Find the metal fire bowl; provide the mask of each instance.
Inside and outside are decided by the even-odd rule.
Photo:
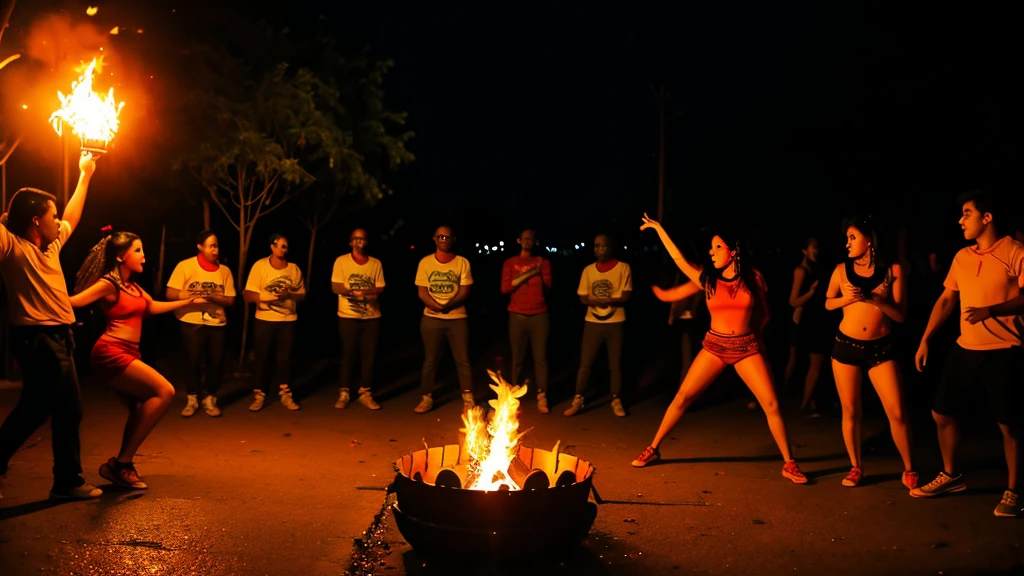
[[[597,506],[588,500],[592,485],[593,468],[590,463],[567,454],[558,454],[545,450],[521,447],[518,456],[531,470],[543,470],[550,479],[550,488],[514,491],[502,490],[489,492],[432,485],[439,471],[457,466],[461,455],[459,444],[414,451],[395,462],[397,473],[390,490],[398,497],[392,508],[397,526],[405,539],[421,557],[449,558],[486,557],[511,561],[531,560],[559,556],[576,548],[587,536],[596,518]]]

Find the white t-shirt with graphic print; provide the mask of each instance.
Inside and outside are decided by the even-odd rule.
[[[220,264],[216,271],[207,271],[202,268],[198,260],[199,256],[195,256],[182,261],[177,264],[167,282],[167,287],[176,289],[184,292],[190,297],[205,297],[213,295],[232,297],[236,296],[233,276],[229,268]],[[207,304],[202,310],[185,312],[179,309],[175,311],[176,318],[185,323],[214,326],[221,326],[226,325],[226,316],[223,307],[213,304]]]
[[[629,265],[621,261],[616,263],[614,267],[605,272],[599,272],[596,263],[589,265],[583,270],[578,290],[578,296],[588,296],[596,298],[618,298],[622,296],[623,292],[632,291],[631,274],[631,269]],[[598,323],[609,323],[624,322],[626,318],[624,306],[609,306],[603,307],[589,306],[584,321]]]
[[[430,296],[440,305],[445,305],[456,295],[460,287],[473,284],[473,280],[469,262],[466,258],[456,255],[453,260],[445,264],[438,261],[434,253],[422,258],[419,263],[414,285],[427,287]],[[468,316],[464,305],[451,310],[445,315],[424,307],[424,315],[433,318],[448,320],[463,319]]]
[[[297,320],[297,302],[291,299],[269,302],[264,301],[287,293],[301,293],[305,291],[303,278],[299,267],[294,263],[289,262],[283,269],[274,268],[270,263],[270,257],[266,257],[255,262],[247,278],[244,290],[259,293],[261,302],[256,306],[255,318],[260,320],[280,322]]]
[[[334,264],[331,282],[343,284],[350,290],[363,290],[373,288],[381,288],[385,286],[384,276],[380,260],[370,256],[365,264],[358,264],[350,253],[338,257]],[[371,319],[381,317],[381,311],[378,299],[359,298],[339,294],[337,315],[341,318],[354,319]]]

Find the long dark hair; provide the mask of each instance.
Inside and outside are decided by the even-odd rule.
[[[75,292],[80,292],[93,284],[105,275],[120,289],[125,288],[119,274],[118,258],[122,258],[136,240],[140,240],[139,236],[131,232],[124,231],[114,232],[109,229],[104,229],[106,234],[90,251],[76,275]]]
[[[736,234],[722,231],[708,230],[706,237],[709,243],[716,236],[722,238],[729,250],[736,252],[732,258],[737,274],[750,292],[757,297],[759,283],[757,279],[757,272],[753,265],[753,253],[748,244]],[[712,262],[707,262],[704,266],[699,279],[704,290],[707,298],[713,297],[717,287],[717,281],[723,278],[723,272],[726,268],[719,269],[714,266]]]
[[[856,215],[842,221],[842,233],[844,238],[847,236],[849,228],[855,228],[871,241],[870,252],[870,265],[874,265],[875,269],[886,269],[888,260],[883,244],[880,240],[882,235],[877,224],[875,217],[870,214]]]

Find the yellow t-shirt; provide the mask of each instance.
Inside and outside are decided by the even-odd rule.
[[[304,293],[305,289],[302,274],[297,265],[290,262],[282,269],[276,269],[270,263],[270,258],[266,257],[255,262],[247,278],[245,290],[258,293],[262,301],[272,296],[276,297],[286,292],[297,293]],[[297,301],[289,299],[278,302],[260,302],[256,307],[255,318],[260,320],[280,322],[297,320]]]
[[[191,297],[204,297],[214,295],[229,297],[236,296],[233,275],[226,266],[220,265],[216,271],[207,271],[202,269],[196,256],[182,261],[177,264],[167,282],[167,287],[173,288],[186,293]],[[215,326],[224,326],[227,319],[223,307],[217,305],[209,304],[200,311],[184,312],[180,310],[175,311],[176,318],[185,323]]]
[[[11,326],[74,324],[75,316],[68,298],[68,291],[58,255],[71,233],[70,223],[61,220],[57,238],[45,250],[41,250],[29,241],[7,230],[6,226],[0,225],[0,271],[7,286],[8,296],[8,311]]]
[[[444,305],[455,297],[460,287],[473,284],[473,280],[469,262],[466,258],[456,255],[453,260],[445,264],[438,261],[433,253],[423,258],[419,263],[415,279],[415,285],[427,287],[430,295],[439,305]],[[468,317],[464,305],[451,310],[446,314],[441,314],[424,307],[424,316],[446,320],[462,319]]]
[[[629,265],[620,261],[612,268],[605,272],[598,271],[596,263],[587,266],[583,271],[577,293],[581,296],[589,296],[599,298],[617,298],[622,296],[623,292],[632,291],[631,276],[631,269]],[[589,306],[584,321],[599,323],[609,323],[624,322],[626,318],[624,307],[620,306],[607,306],[603,307]]]
[[[971,350],[988,350],[1008,348],[1021,345],[1020,318],[1012,316],[992,317],[973,325],[965,320],[964,309],[968,307],[981,307],[995,305],[1017,297],[1024,286],[1024,245],[1006,235],[983,253],[974,246],[963,248],[956,254],[944,283],[945,288],[959,292],[961,309],[960,320],[961,335],[956,342],[962,347]]]
[[[368,261],[364,264],[358,264],[350,254],[346,254],[337,258],[334,264],[331,282],[343,284],[350,290],[363,290],[371,288],[383,288],[385,284],[381,262],[373,257],[368,257]],[[381,314],[379,299],[356,298],[339,294],[337,315],[341,318],[356,319],[368,319],[379,318]]]

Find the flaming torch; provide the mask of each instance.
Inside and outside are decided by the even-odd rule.
[[[96,154],[105,153],[110,142],[117,133],[119,125],[118,117],[124,105],[115,101],[113,86],[103,98],[93,90],[93,74],[97,66],[95,57],[76,82],[72,82],[72,91],[66,95],[59,91],[57,93],[62,106],[51,115],[50,120],[57,134],[63,136],[64,124],[70,126],[73,133],[79,137],[82,150]]]

